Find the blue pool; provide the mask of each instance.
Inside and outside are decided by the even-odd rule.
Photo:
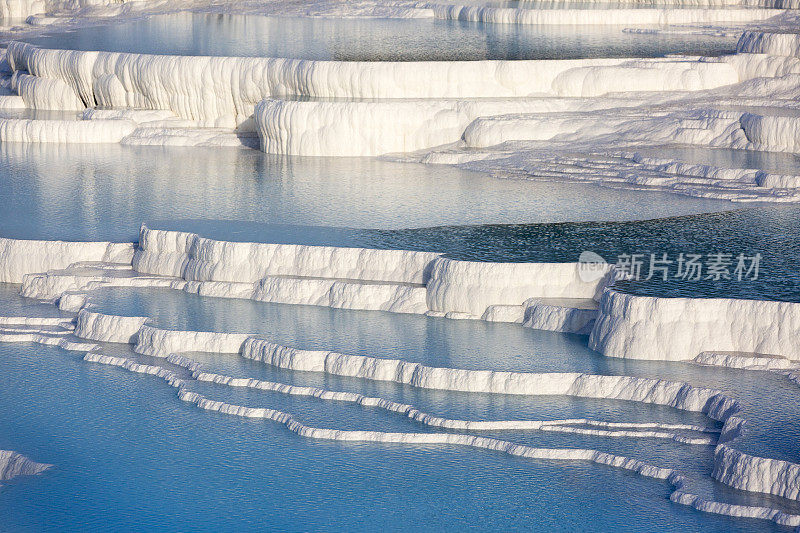
[[[283,158],[248,149],[159,148],[110,145],[27,145],[10,143],[0,146],[0,191],[5,200],[0,206],[0,236],[27,239],[99,240],[135,241],[142,222],[154,228],[194,231],[215,239],[440,251],[458,259],[515,262],[575,261],[583,250],[591,250],[614,263],[620,254],[658,254],[701,253],[763,254],[758,280],[643,281],[621,285],[638,294],[669,296],[721,296],[800,301],[800,236],[800,208],[780,205],[751,207],[720,200],[700,199],[660,192],[616,189],[577,183],[553,183],[500,179],[452,167],[399,163],[363,158]],[[795,156],[751,152],[664,148],[664,155],[702,163],[795,172],[800,166]]]

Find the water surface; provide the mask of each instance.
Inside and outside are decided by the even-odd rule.
[[[178,401],[174,390],[155,378],[130,374],[122,370],[83,363],[78,356],[53,348],[1,344],[0,355],[0,397],[5,408],[0,413],[0,448],[16,449],[36,460],[54,463],[56,467],[42,476],[13,482],[0,491],[4,528],[17,531],[75,531],[108,527],[134,531],[229,531],[270,528],[289,531],[402,529],[463,530],[465,526],[479,528],[581,530],[588,524],[623,531],[661,530],[768,531],[777,529],[758,521],[729,519],[697,512],[668,502],[669,486],[609,468],[514,459],[498,454],[451,447],[322,442],[303,439],[275,424],[204,412]]]
[[[661,57],[668,54],[719,55],[735,52],[737,36],[671,35],[626,33],[623,26],[485,24],[433,19],[347,19],[281,18],[246,15],[189,13],[184,12],[119,23],[90,26],[24,40],[48,48],[197,56],[251,56],[343,61],[445,61],[523,59],[560,59],[638,57]]]
[[[153,220],[229,220],[232,233],[247,234],[248,223],[393,229],[445,225],[602,220],[631,220],[731,209],[731,202],[690,198],[658,192],[612,190],[593,185],[539,183],[499,179],[451,167],[386,162],[370,158],[308,158],[271,156],[252,149],[218,148],[137,147],[116,145],[72,145],[7,143],[0,146],[0,237],[31,239],[102,240],[136,241],[140,224]]]

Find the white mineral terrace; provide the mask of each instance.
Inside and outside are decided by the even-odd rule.
[[[514,60],[447,62],[347,62],[248,57],[161,56],[110,52],[49,50],[18,42],[10,43],[6,57],[14,74],[9,86],[16,95],[0,96],[5,106],[67,111],[89,109],[79,120],[59,121],[0,118],[0,142],[119,142],[129,144],[240,145],[249,132],[257,133],[262,150],[280,155],[372,156],[414,151],[413,159],[429,163],[477,165],[480,170],[500,171],[525,165],[532,175],[547,176],[553,167],[561,168],[561,178],[667,189],[676,192],[742,201],[798,201],[798,176],[665,162],[656,168],[646,160],[612,164],[600,171],[576,164],[573,147],[593,146],[591,154],[612,155],[621,148],[670,143],[690,146],[791,152],[800,152],[800,117],[795,103],[800,93],[799,35],[748,31],[741,34],[735,55],[712,58],[680,56],[649,59]],[[543,161],[525,148],[528,143],[554,142],[560,148]],[[505,147],[509,141],[518,145],[512,158]],[[95,107],[112,108],[119,111],[96,111]]]
[[[766,518],[782,524],[800,525],[800,517],[773,510],[711,502],[690,493],[679,473],[658,469],[624,458],[587,450],[543,450],[471,435],[409,434],[323,430],[303,426],[286,413],[214,402],[182,387],[186,379],[379,407],[431,426],[469,431],[508,428],[632,438],[665,438],[684,444],[717,444],[713,477],[736,488],[800,500],[800,464],[741,453],[734,445],[746,422],[736,415],[740,407],[719,391],[696,388],[684,383],[625,376],[597,376],[573,373],[521,373],[427,367],[418,363],[281,346],[257,335],[216,332],[163,330],[149,325],[148,317],[114,316],[92,310],[91,290],[103,287],[161,287],[165,290],[186,290],[207,296],[305,304],[517,322],[520,326],[569,331],[591,331],[590,344],[608,356],[662,359],[694,359],[701,363],[742,366],[767,357],[784,362],[770,366],[777,371],[798,368],[797,336],[800,332],[800,304],[741,300],[637,297],[602,287],[613,280],[613,271],[592,282],[581,281],[577,264],[541,264],[477,263],[451,260],[434,253],[370,249],[217,241],[186,232],[142,229],[140,245],[126,244],[2,240],[1,282],[22,281],[22,295],[51,300],[65,310],[79,311],[76,320],[8,317],[0,327],[4,341],[33,341],[88,352],[86,359],[163,377],[179,389],[180,398],[202,407],[230,414],[274,420],[307,437],[390,442],[438,442],[500,449],[519,456],[598,461],[674,482],[673,500],[711,512]],[[394,382],[438,390],[525,395],[562,395],[652,403],[698,412],[725,424],[718,440],[710,438],[705,428],[577,420],[475,421],[447,419],[383,399],[210,373],[185,356],[172,355],[194,351],[230,353],[280,368]],[[135,344],[137,352],[167,359],[188,369],[189,376],[104,354],[95,341]],[[585,303],[601,293],[599,310]],[[676,429],[697,433],[688,437]],[[690,326],[695,334],[682,334]]]
[[[463,261],[438,252],[215,240],[192,232],[153,229],[143,225],[136,243],[0,239],[0,283],[19,284],[19,295],[56,305],[67,317],[0,316],[0,342],[34,342],[84,353],[83,360],[158,377],[176,390],[179,400],[205,410],[277,423],[305,438],[326,440],[451,445],[496,451],[515,457],[595,463],[671,483],[670,500],[705,512],[761,519],[800,529],[800,516],[768,504],[779,499],[800,502],[800,463],[743,452],[740,444],[748,426],[739,402],[722,391],[667,379],[571,372],[527,372],[435,367],[407,360],[288,346],[258,333],[172,330],[147,317],[104,313],[91,301],[97,289],[121,287],[182,291],[204,297],[428,316],[433,320],[460,319],[511,323],[516,327],[583,335],[589,347],[606,357],[671,361],[783,374],[800,385],[800,303],[749,299],[638,296],[614,286],[621,276],[610,264],[589,272],[585,263],[516,263]],[[679,160],[651,155],[664,145],[800,154],[800,43],[798,1],[685,0],[654,8],[524,9],[445,2],[371,1],[348,7],[334,2],[285,6],[286,14],[440,19],[505,25],[658,25],[646,31],[683,34],[740,35],[734,54],[715,57],[672,55],[654,58],[376,62],[307,60],[272,57],[179,56],[41,48],[12,38],[45,28],[72,28],[106,19],[120,20],[189,8],[215,10],[203,1],[0,0],[0,17],[17,21],[3,34],[7,47],[0,77],[0,125],[0,143],[111,143],[177,146],[258,146],[264,152],[289,156],[378,156],[394,160],[453,165],[506,177],[570,180],[747,202],[800,202],[800,171],[796,173]],[[449,392],[583,398],[653,405],[705,416],[709,425],[579,419],[472,420],[452,418],[384,397],[218,373],[193,358],[192,352],[209,352],[281,369]],[[581,448],[541,448],[480,435],[491,430],[525,430],[616,439],[657,439],[675,446],[714,447],[712,479],[732,488],[770,496],[765,506],[731,504],[700,496],[683,473],[619,454]],[[310,427],[288,412],[228,403],[205,396],[191,387],[199,383],[356,405],[408,419],[430,431],[407,433]],[[0,449],[0,480],[44,472],[51,467]],[[100,342],[131,346],[135,353],[159,359],[151,365],[120,355]],[[65,118],[29,118],[18,111],[59,111]],[[243,5],[229,8],[245,14],[256,8]],[[266,15],[282,8],[264,4]]]
[[[27,476],[40,474],[52,467],[52,465],[37,463],[22,455],[13,451],[5,450],[0,450],[0,481],[10,480],[20,476]]]

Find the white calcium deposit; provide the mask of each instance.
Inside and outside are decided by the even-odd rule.
[[[750,22],[763,20],[783,14],[784,10],[762,9],[680,9],[668,8],[640,9],[636,8],[606,9],[522,9],[441,4],[432,4],[428,6],[433,10],[435,18],[484,23],[556,25],[595,25],[599,24],[618,25],[659,25],[726,22]]]
[[[46,12],[47,4],[46,0],[2,0],[0,3],[0,18],[5,19],[24,19],[33,14]]]
[[[5,341],[36,342],[87,352],[86,360],[115,365],[136,372],[162,377],[178,388],[181,398],[201,406],[243,416],[272,418],[272,411],[231,405],[200,397],[182,387],[187,379],[355,403],[407,416],[418,423],[451,430],[472,431],[508,428],[592,435],[613,438],[662,438],[684,444],[717,445],[713,477],[734,487],[797,499],[795,464],[747,455],[735,449],[735,442],[745,426],[737,403],[719,391],[659,379],[570,373],[529,373],[430,367],[409,361],[301,349],[276,344],[264,337],[222,332],[176,331],[148,326],[146,317],[116,316],[95,312],[84,291],[96,286],[149,286],[195,291],[208,284],[210,292],[226,292],[228,288],[249,287],[245,294],[269,279],[306,279],[301,274],[347,272],[366,278],[389,277],[397,287],[428,287],[396,281],[400,279],[439,283],[433,294],[453,309],[464,309],[462,302],[479,302],[459,313],[474,317],[482,310],[486,319],[508,318],[528,326],[568,331],[586,329],[597,312],[591,298],[609,275],[588,285],[580,280],[573,263],[565,266],[456,262],[434,254],[318,247],[213,241],[190,233],[142,229],[142,245],[149,255],[147,262],[171,275],[192,272],[192,277],[228,277],[230,272],[257,277],[273,267],[284,273],[252,282],[204,281],[137,273],[118,259],[115,263],[85,263],[80,261],[103,261],[91,253],[106,253],[109,247],[132,263],[132,245],[101,243],[58,243],[71,257],[48,261],[56,268],[52,273],[36,272],[39,262],[26,266],[13,258],[14,252],[28,256],[28,247],[6,239],[6,263],[17,264],[16,275],[27,279],[29,292],[40,286],[49,296],[61,286],[70,288],[63,296],[81,307],[73,328],[62,319],[9,318],[0,325],[0,338]],[[718,439],[701,426],[574,420],[483,421],[450,419],[383,399],[206,372],[184,354],[193,351],[232,353],[288,370],[320,372],[359,379],[388,381],[437,390],[520,395],[560,395],[650,403],[701,413],[724,424]],[[642,303],[610,289],[604,293],[592,339],[601,331],[612,331],[606,340],[626,337],[634,322],[639,328],[660,315],[652,309],[669,309],[670,299],[660,299],[640,315],[629,313]],[[705,511],[767,519],[783,524],[800,524],[800,519],[775,509],[733,505],[701,498],[678,483],[671,499]],[[160,357],[191,372],[185,376],[161,366],[145,364],[105,354],[89,341],[135,343],[137,353]],[[331,428],[332,435],[371,440],[394,439],[398,442],[418,442],[416,434],[383,434],[379,432],[343,432]],[[667,358],[664,353],[678,336],[660,325],[664,338],[646,337],[650,357]],[[741,324],[739,316],[704,307],[715,300],[687,300],[707,315]],[[546,272],[559,298],[536,297],[518,298],[519,291],[544,292],[548,286]],[[457,442],[484,437],[431,435],[428,442]],[[623,349],[641,354],[635,337],[618,343]],[[752,302],[766,309],[783,309],[777,302]],[[363,288],[388,283],[361,278]],[[714,363],[721,356],[706,355],[705,363]],[[610,309],[617,320],[605,324]],[[577,291],[572,298],[563,299],[565,292]],[[475,292],[472,301],[461,295]],[[618,308],[628,313],[620,319]],[[60,281],[46,281],[50,274]]]
[[[686,410],[699,410],[713,419],[726,421],[717,449],[714,476],[719,480],[741,488],[793,497],[793,477],[785,484],[786,473],[800,467],[786,462],[758,458],[735,452],[733,457],[729,443],[741,432],[743,421],[736,416],[738,405],[717,391],[694,388],[685,384],[620,376],[589,376],[577,374],[529,374],[497,373],[420,367],[409,373],[401,366],[409,364],[401,361],[384,360],[377,366],[379,360],[341,354],[303,351],[274,345],[262,339],[249,337],[239,349],[241,338],[228,337],[228,345],[221,345],[224,351],[242,350],[243,355],[287,368],[326,372],[369,379],[390,379],[404,381],[403,375],[415,376],[409,384],[447,390],[461,390],[526,394],[562,394],[658,403]],[[285,423],[306,437],[379,442],[465,444],[484,441],[482,437],[447,434],[390,433],[307,428],[289,414],[269,409],[238,406],[212,400],[183,388],[187,378],[231,387],[245,387],[291,395],[309,396],[327,401],[348,402],[401,414],[426,425],[464,431],[475,431],[510,428],[585,434],[610,437],[668,438],[686,444],[710,443],[706,436],[688,437],[671,433],[676,430],[704,433],[710,430],[700,426],[616,423],[588,420],[516,421],[469,421],[448,419],[421,412],[412,406],[357,394],[226,376],[203,371],[200,365],[185,356],[157,351],[171,363],[189,370],[191,374],[185,377],[159,366],[136,363],[128,359],[89,352],[85,360],[118,366],[130,371],[159,376],[178,389],[179,397],[202,408],[250,418],[263,418]],[[677,472],[670,471],[675,480],[671,500],[708,512],[771,520],[784,525],[800,525],[800,517],[766,507],[734,505],[706,499],[688,492],[683,479]],[[139,348],[159,336],[154,328],[145,325],[148,335],[140,335]],[[198,339],[192,332],[164,332],[180,344],[178,338]],[[504,374],[511,389],[497,388],[499,374]],[[610,464],[622,468],[631,460],[621,457]],[[570,457],[572,452],[564,456],[549,453],[545,457],[552,459]],[[190,342],[186,347],[191,351],[199,348]],[[391,370],[381,369],[383,364],[395,367]]]
[[[267,276],[295,276],[420,284],[427,283],[432,261],[441,254],[398,250],[380,250],[372,249],[222,241],[205,238],[193,233],[149,229],[143,225],[140,235],[140,243],[134,259],[134,266],[140,271],[155,274],[178,276],[195,281],[255,282]]]
[[[601,297],[598,317],[589,339],[589,346],[607,356],[642,359],[675,360],[693,359],[702,352],[719,351],[771,354],[795,360],[800,359],[800,303],[732,299],[664,298],[636,296],[610,290]]]
[[[726,62],[673,59],[634,60],[618,59],[440,62],[341,62],[272,58],[169,56],[41,49],[29,44],[14,42],[8,47],[8,60],[13,69],[24,71],[36,77],[60,81],[70,86],[81,101],[108,107],[128,107],[170,110],[205,127],[236,127],[250,118],[257,103],[274,96],[300,95],[318,98],[380,98],[384,99],[447,98],[455,99],[513,97],[549,94],[553,96],[595,96],[631,87],[618,79],[620,75],[635,76],[641,91],[662,91],[710,89],[740,81],[736,71]],[[213,81],[230,80],[230,85]]]
[[[10,480],[20,476],[37,475],[49,469],[52,465],[35,462],[24,456],[16,452],[8,450],[0,450],[0,481]]]
[[[31,16],[43,14],[54,11],[73,11],[88,7],[97,6],[105,6],[117,4],[122,4],[132,0],[0,0],[0,18],[17,20],[26,19]]]
[[[107,315],[84,308],[77,314],[75,335],[84,339],[104,342],[133,343],[138,337],[138,332],[147,321],[148,317],[131,317]]]
[[[182,289],[204,295],[248,298],[263,301],[422,314],[428,312],[436,314],[461,313],[480,319],[491,306],[522,305],[532,298],[592,298],[600,294],[607,278],[583,282],[578,263],[503,263],[456,261],[431,252],[217,241],[186,232],[155,230],[142,226],[139,246],[133,260],[134,269],[141,273],[180,277],[190,282]]]
[[[719,58],[672,56],[661,58],[439,62],[346,62],[269,58],[172,56],[40,49],[29,44],[11,43],[6,56],[14,73],[12,86],[28,108],[78,110],[89,107],[83,119],[68,124],[0,118],[0,140],[23,142],[119,142],[125,144],[207,146],[255,146],[274,154],[326,156],[369,156],[405,153],[403,157],[427,163],[453,164],[520,177],[571,179],[615,186],[662,188],[676,193],[739,201],[800,202],[800,177],[679,162],[654,169],[643,163],[620,161],[602,147],[672,144],[797,153],[800,149],[800,126],[793,102],[800,96],[800,61],[797,34],[748,29],[741,34],[735,54]],[[663,9],[601,10],[604,23],[657,21],[676,31],[714,31],[731,32],[731,25],[768,19],[770,24],[788,25],[793,13],[782,9]],[[431,4],[381,6],[386,16],[432,16],[499,23],[581,23],[598,20],[597,10],[539,10]],[[525,147],[544,140],[558,143],[567,152],[549,151],[544,158]],[[788,2],[754,2],[761,7],[791,8]],[[164,113],[147,119],[125,112]],[[609,158],[608,166],[593,164],[597,156]],[[729,4],[713,2],[691,3],[703,7]]]
[[[7,283],[22,283],[23,279],[26,274],[45,272],[49,270],[62,269],[72,264],[83,261],[96,261],[118,263],[130,262],[133,256],[134,246],[130,243],[88,242],[47,241],[39,240],[23,240],[0,238],[0,282]]]
[[[70,143],[117,143],[135,130],[135,123],[120,120],[106,121],[51,120],[13,119],[1,119],[0,124],[0,142]]]
[[[489,305],[521,305],[532,297],[549,298],[594,298],[602,288],[602,284],[596,280],[586,282],[581,277],[578,263],[500,263],[459,261],[440,257],[434,262],[431,278],[427,285],[427,301],[429,310],[443,312],[457,311],[482,316]]]

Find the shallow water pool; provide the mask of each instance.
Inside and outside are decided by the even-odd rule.
[[[32,239],[100,240],[136,241],[140,224],[152,220],[204,219],[313,226],[395,229],[444,225],[602,220],[633,220],[730,209],[731,202],[692,198],[651,191],[619,191],[591,185],[540,183],[496,179],[483,174],[450,167],[388,162],[369,158],[288,158],[267,155],[252,149],[163,148],[110,145],[1,144],[0,150],[0,237]],[[247,225],[227,224],[235,231],[247,234]]]
[[[660,57],[667,54],[718,55],[734,52],[738,36],[671,35],[626,33],[623,26],[554,26],[470,23],[457,21],[426,19],[343,19],[279,18],[247,15],[179,13],[120,23],[90,26],[24,40],[48,48],[90,50],[152,54],[219,56],[251,56],[343,61],[446,61],[520,59],[559,59],[637,57]]]

